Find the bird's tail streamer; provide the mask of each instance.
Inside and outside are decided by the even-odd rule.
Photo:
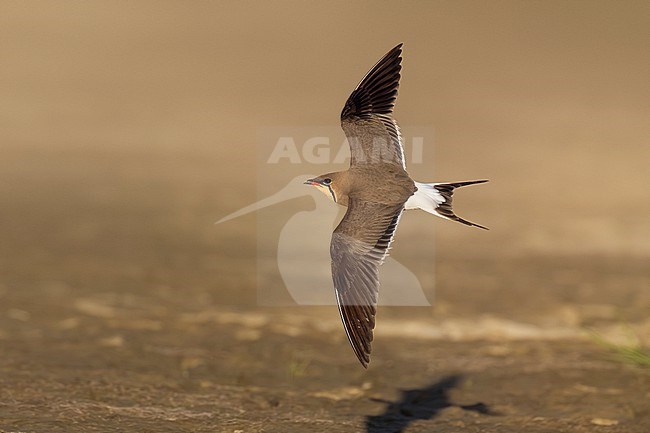
[[[470,181],[447,183],[425,183],[415,182],[418,189],[414,195],[410,197],[406,204],[406,209],[413,209],[418,208],[435,215],[443,218],[459,222],[466,225],[477,227],[488,230],[488,228],[483,226],[466,220],[456,215],[453,210],[452,205],[452,199],[455,188],[488,182],[485,180],[476,180]]]

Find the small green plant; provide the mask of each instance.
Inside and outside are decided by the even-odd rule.
[[[296,356],[294,355],[290,361],[287,368],[287,373],[290,378],[297,378],[305,376],[307,372],[307,370],[311,363],[311,361],[302,357]]]
[[[597,343],[610,351],[617,360],[626,363],[641,367],[650,368],[650,352],[642,347],[637,336],[627,324],[625,327],[628,331],[629,339],[629,343],[623,344],[619,344],[609,341],[599,333],[597,331],[590,329],[588,331],[592,339]]]

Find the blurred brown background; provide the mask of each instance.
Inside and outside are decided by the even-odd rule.
[[[142,400],[120,400],[112,386],[121,377],[132,395],[151,396],[194,431],[224,426],[188,402],[165,406],[170,399],[147,388],[171,383],[180,396],[226,392],[218,386],[259,386],[313,389],[361,386],[351,400],[371,392],[395,393],[398,386],[419,386],[435,379],[440,372],[457,368],[460,354],[473,350],[465,341],[499,341],[473,357],[516,356],[510,344],[523,348],[550,339],[580,349],[547,349],[549,372],[569,356],[597,359],[598,348],[584,340],[583,328],[590,327],[617,341],[625,340],[627,325],[642,343],[650,341],[650,176],[647,165],[650,160],[650,9],[647,2],[559,1],[537,2],[494,1],[378,2],[2,2],[0,8],[0,342],[3,348],[3,388],[18,403],[0,405],[0,428],[29,427],[37,431],[59,415],[62,428],[74,414],[91,426],[107,413],[106,406],[136,409],[109,412],[139,428],[163,425],[169,419],[139,409]],[[380,310],[375,351],[376,373],[359,371],[332,308],[265,309],[256,307],[256,229],[255,214],[215,227],[213,221],[257,200],[256,139],[260,127],[334,126],[348,93],[373,63],[398,42],[404,42],[404,68],[395,117],[403,124],[435,127],[435,152],[425,152],[425,163],[413,167],[412,176],[421,180],[491,179],[488,185],[462,191],[457,200],[457,213],[492,228],[485,233],[416,213],[403,217],[393,254],[423,278],[423,285],[436,285],[434,308]],[[520,425],[538,413],[562,426],[590,424],[599,393],[593,402],[577,404],[569,416],[552,411],[557,400],[535,410],[500,399],[507,421]],[[647,421],[647,407],[636,403],[647,396],[647,383],[632,372],[622,380],[626,393],[613,417],[629,431]],[[404,377],[400,385],[382,382],[385,370],[404,371],[403,363],[425,363],[431,377]],[[74,381],[84,375],[116,378],[98,386],[110,397],[79,395]],[[288,418],[278,431],[313,427],[322,397],[315,396],[305,421]],[[230,404],[276,415],[285,395],[268,397],[271,403],[241,402],[236,395]],[[334,420],[344,431],[380,409],[366,406]],[[267,431],[269,422],[232,414],[228,426]],[[470,422],[464,411],[431,422]],[[283,187],[291,179],[281,172],[263,181]],[[578,385],[607,376],[605,362]],[[544,357],[532,349],[519,353],[521,363]],[[427,352],[405,359],[402,343]],[[407,316],[414,326],[404,341],[400,324]],[[435,239],[435,274],[430,274],[429,248]],[[331,342],[326,354],[319,350],[321,338]],[[531,381],[554,382],[544,375]],[[149,380],[137,375],[149,368]]]

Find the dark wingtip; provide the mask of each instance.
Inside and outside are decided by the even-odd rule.
[[[341,113],[341,120],[352,118],[366,119],[375,114],[391,114],[394,106],[399,85],[402,57],[402,43],[400,43],[383,56],[369,71],[355,88],[348,99]]]
[[[370,362],[370,352],[365,350],[361,347],[358,347],[353,344],[352,345],[353,349],[357,358],[365,370],[366,369],[367,369]]]

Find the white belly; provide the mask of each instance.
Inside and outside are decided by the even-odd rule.
[[[418,189],[407,201],[405,204],[405,209],[421,209],[427,212],[436,214],[435,209],[441,204],[445,202],[445,198],[435,189],[433,184],[420,183],[416,181],[415,184]]]

